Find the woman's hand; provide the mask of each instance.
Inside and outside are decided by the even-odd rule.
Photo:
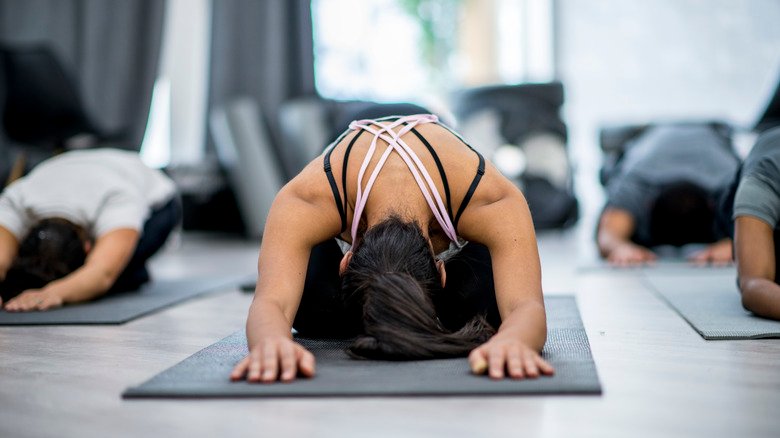
[[[250,382],[261,382],[268,383],[280,380],[286,382],[293,381],[298,373],[306,377],[313,377],[315,370],[315,359],[313,354],[297,343],[286,337],[270,337],[262,340],[250,348],[250,353],[235,366],[230,377],[233,381],[244,379]]]
[[[732,264],[732,244],[731,239],[725,239],[708,246],[701,250],[696,252],[689,257],[689,261],[693,264],[699,266],[713,265],[714,266],[726,266]]]
[[[63,298],[53,291],[47,291],[40,289],[31,289],[24,292],[10,300],[5,304],[4,309],[10,312],[43,311],[61,307],[63,304]]]
[[[613,266],[620,267],[640,266],[654,263],[657,257],[655,253],[648,249],[630,242],[625,242],[618,245],[608,254],[607,259],[608,263]]]
[[[472,351],[469,356],[469,361],[472,372],[476,374],[482,374],[487,373],[492,379],[502,379],[507,375],[513,379],[536,378],[541,375],[552,375],[554,371],[553,367],[534,350],[517,339],[501,338],[500,334],[493,337],[489,341]]]

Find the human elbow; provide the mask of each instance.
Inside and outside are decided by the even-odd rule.
[[[739,278],[739,287],[741,295],[741,302],[744,309],[755,313],[757,312],[756,293],[756,283],[755,279],[747,278]]]
[[[94,277],[94,288],[100,293],[108,291],[116,282],[119,276],[120,272],[115,271],[110,269],[102,269],[97,271]]]

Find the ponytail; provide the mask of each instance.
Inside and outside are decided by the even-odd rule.
[[[363,332],[348,349],[350,354],[357,357],[392,360],[423,359],[464,356],[491,337],[495,331],[482,316],[477,316],[457,331],[447,330],[439,320],[431,296],[442,291],[438,270],[428,243],[417,224],[405,222],[396,217],[392,217],[368,230],[357,249],[344,276],[342,289],[350,300],[361,299],[363,312]]]

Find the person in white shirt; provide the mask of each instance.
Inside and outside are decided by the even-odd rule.
[[[64,153],[42,162],[27,175],[7,187],[0,197],[0,301],[5,311],[22,311],[45,310],[72,303],[87,301],[109,292],[135,289],[150,279],[145,263],[163,244],[180,220],[181,210],[178,194],[174,183],[160,171],[146,166],[135,152],[112,149],[92,149]]]

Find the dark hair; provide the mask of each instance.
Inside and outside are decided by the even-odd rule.
[[[457,331],[450,331],[444,327],[437,317],[431,296],[442,291],[439,273],[429,243],[416,223],[405,222],[394,215],[369,229],[357,246],[342,281],[342,289],[347,301],[362,303],[363,323],[363,335],[359,336],[348,349],[353,356],[368,358],[396,360],[463,356],[488,339],[495,331],[482,316],[477,316]]]
[[[17,257],[8,272],[2,287],[2,294],[5,301],[27,289],[40,288],[51,282],[67,275],[83,265],[86,258],[84,244],[87,238],[84,229],[67,220],[59,218],[43,219],[31,229],[20,244]]]
[[[697,185],[689,182],[678,182],[664,187],[653,204],[650,217],[650,238],[655,245],[667,244],[677,246],[681,246],[688,243],[707,243],[715,241],[715,202],[704,189]]]

